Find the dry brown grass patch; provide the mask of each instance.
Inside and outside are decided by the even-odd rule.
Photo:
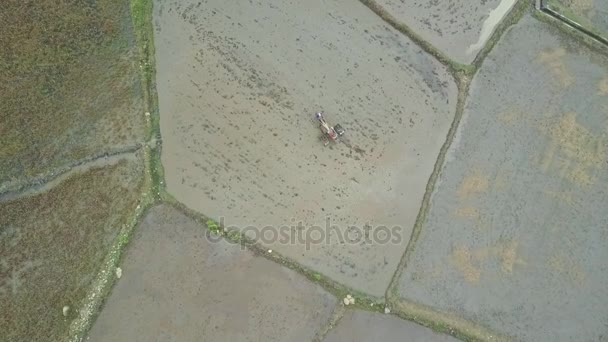
[[[76,175],[45,193],[0,203],[0,317],[0,331],[4,341],[58,341],[65,337],[70,320],[63,317],[62,309],[65,304],[73,308],[72,315],[84,297],[109,247],[129,213],[137,206],[143,177],[142,161],[130,162],[122,159],[118,164]]]

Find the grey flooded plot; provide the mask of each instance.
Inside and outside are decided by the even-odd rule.
[[[385,341],[414,341],[437,342],[456,342],[458,340],[450,336],[436,333],[430,329],[408,321],[405,321],[394,316],[386,315],[374,312],[369,312],[358,310],[350,310],[341,318],[337,326],[329,332],[323,342],[362,342]]]
[[[337,302],[333,296],[295,272],[226,242],[210,243],[205,237],[205,229],[189,218],[169,206],[159,206],[151,209],[139,227],[122,266],[122,277],[115,286],[103,310],[89,334],[89,341],[280,341],[310,341],[329,318]]]
[[[155,5],[155,39],[157,58],[157,80],[163,140],[162,158],[169,192],[189,207],[223,222],[226,226],[246,230],[255,239],[266,226],[264,243],[273,249],[344,284],[377,296],[383,295],[407,243],[432,169],[455,113],[457,91],[454,81],[445,68],[356,0],[235,2],[211,0],[207,1],[158,1]],[[313,114],[322,109],[331,123],[340,123],[347,130],[344,142],[324,147]],[[325,226],[328,219],[333,227],[331,241]]]
[[[400,281],[400,293],[403,298],[455,313],[522,341],[596,341],[606,337],[608,306],[608,214],[606,210],[608,185],[607,155],[608,139],[608,61],[606,57],[592,52],[549,26],[525,16],[520,23],[509,31],[484,62],[482,68],[473,81],[462,121],[431,200],[431,208],[414,252]]]
[[[510,10],[517,0],[489,0],[481,1],[459,0],[436,1],[420,0],[377,0],[377,3],[384,7],[393,17],[409,26],[414,32],[443,52],[449,57],[460,63],[471,63],[490,37],[495,27]]]

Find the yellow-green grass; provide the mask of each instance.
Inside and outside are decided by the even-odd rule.
[[[143,100],[133,27],[128,0],[71,1],[67,0],[7,0],[2,2],[0,13],[0,47],[0,93],[2,97],[0,104],[0,184],[6,181],[43,175],[57,167],[70,164],[93,154],[143,141],[145,134],[145,117],[143,111]]]

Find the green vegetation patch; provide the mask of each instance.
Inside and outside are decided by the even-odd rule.
[[[138,204],[144,177],[143,164],[140,157],[132,160],[122,159],[117,164],[74,175],[46,192],[0,203],[0,304],[0,341],[59,341],[66,337],[71,320],[77,316],[77,311],[85,300],[85,296],[97,274],[100,266],[115,238]],[[64,305],[69,307],[64,318]]]
[[[220,234],[221,229],[219,225],[213,220],[212,219],[208,219],[206,222],[206,225],[208,229],[212,232],[216,234]]]
[[[0,14],[0,47],[0,93],[3,99],[0,103],[0,183],[19,177],[31,177],[45,173],[54,168],[118,146],[132,145],[142,141],[145,135],[145,119],[138,61],[134,56],[136,48],[128,0],[71,1],[67,0],[4,0]]]

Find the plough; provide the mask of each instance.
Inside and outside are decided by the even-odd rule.
[[[339,137],[341,137],[345,132],[344,128],[339,124],[334,125],[336,126],[330,126],[326,121],[323,115],[323,112],[318,112],[314,115],[319,122],[319,126],[323,134],[321,138],[326,146],[331,142],[337,142]]]

